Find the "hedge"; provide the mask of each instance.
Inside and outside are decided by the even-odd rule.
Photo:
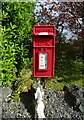
[[[5,85],[11,85],[14,79],[14,74],[16,74],[16,76],[19,76],[20,72],[25,66],[29,67],[31,63],[31,59],[32,55],[31,53],[32,43],[31,39],[32,35],[32,27],[34,23],[34,17],[33,13],[34,7],[34,3],[28,2],[3,2],[2,5],[2,30],[3,28],[2,34],[3,38],[2,39],[2,62],[1,60],[2,66],[2,81],[1,79],[0,84]]]

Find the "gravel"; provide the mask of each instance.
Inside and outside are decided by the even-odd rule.
[[[31,116],[32,117],[28,111],[27,113],[27,110],[21,102],[15,102],[11,101],[10,103],[3,103],[2,112],[2,118],[29,118],[31,120]]]
[[[71,107],[70,104],[66,101],[65,96],[65,91],[61,91],[49,89],[44,89],[45,96],[44,94],[45,112],[44,110],[46,118],[46,119],[51,120],[52,117],[54,119],[59,118],[59,120],[68,120],[66,119],[75,120],[84,120],[84,113],[83,113],[78,109],[74,109],[74,108],[73,104]],[[32,91],[28,91],[28,92],[21,93],[20,97],[20,101],[16,102],[12,101],[14,100],[7,101],[3,101],[2,104],[2,118],[8,120],[9,120],[9,118],[19,119],[20,120],[20,118],[27,118],[27,120],[30,119],[28,120],[33,120],[34,118],[35,109],[34,98],[34,93]],[[84,99],[84,96],[81,97]],[[80,92],[79,90],[78,92]]]
[[[64,91],[60,91],[48,89],[46,89],[45,92],[45,115],[48,119],[51,118],[59,118],[63,120],[63,119],[78,120],[83,120],[83,115],[80,111],[76,110],[73,109],[73,106],[70,107],[66,102],[64,97],[65,95]]]

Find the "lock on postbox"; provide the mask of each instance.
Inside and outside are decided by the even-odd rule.
[[[56,30],[54,25],[34,25],[33,30],[33,76],[36,77],[44,78],[49,77],[49,78],[54,77],[54,71],[55,55],[55,44],[56,34]]]

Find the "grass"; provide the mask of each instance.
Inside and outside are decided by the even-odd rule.
[[[59,63],[56,67],[55,77],[52,79],[47,79],[46,82],[45,86],[48,88],[62,90],[64,86],[64,85],[68,86],[72,84],[75,84],[79,86],[84,86],[84,73],[83,75],[84,67],[84,62],[83,64],[80,60],[79,63],[76,59],[76,61],[61,61],[60,64]]]

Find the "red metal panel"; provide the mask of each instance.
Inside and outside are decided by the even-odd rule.
[[[40,34],[41,35],[40,33],[44,32],[42,33],[47,33],[47,31],[49,35],[55,35],[56,31],[55,30],[55,26],[53,25],[34,25],[33,30],[33,34],[38,35]]]
[[[56,30],[54,25],[35,25],[33,28],[33,76],[36,77],[54,77],[54,70],[55,54],[55,44],[56,34]]]

